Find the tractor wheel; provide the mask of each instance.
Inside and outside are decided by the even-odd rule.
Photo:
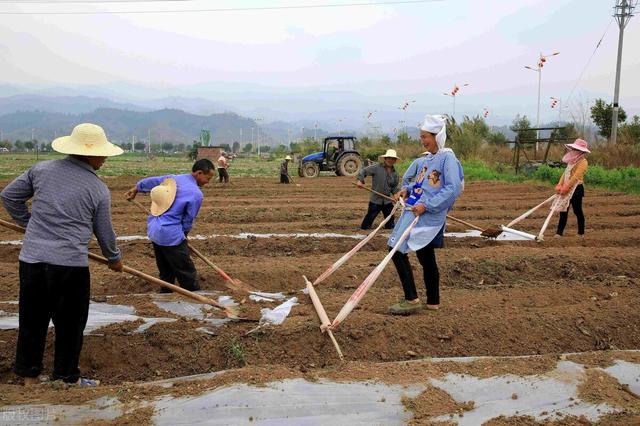
[[[361,157],[355,154],[346,154],[340,158],[337,165],[337,169],[342,176],[356,176],[362,166],[362,161]]]
[[[319,171],[320,173],[319,167],[316,163],[312,162],[307,162],[302,165],[302,173],[304,177],[310,178],[314,178],[319,176]]]

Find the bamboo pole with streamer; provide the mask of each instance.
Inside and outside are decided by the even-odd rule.
[[[329,329],[334,330],[343,322],[350,313],[358,304],[377,279],[400,246],[406,239],[419,220],[419,216],[416,216],[415,218],[401,235],[393,248],[385,257],[381,263],[377,265],[374,269],[360,285],[348,300],[332,323]]]
[[[557,197],[557,194],[555,194],[550,197],[541,203],[527,211],[517,218],[513,220],[508,224],[505,226],[508,227],[508,228],[518,223],[523,220],[530,215],[535,211],[544,205],[553,200]]]
[[[373,238],[376,234],[393,216],[395,212],[401,204],[397,202],[390,214],[379,224],[377,228],[368,235],[355,246],[348,252],[335,262],[317,278],[313,283],[314,286],[319,284],[325,280],[331,275],[353,256],[357,252],[369,241]]]
[[[340,347],[337,342],[330,328],[331,323],[322,304],[321,303],[319,298],[312,283],[303,275],[304,280],[311,299],[321,324],[320,328],[323,333],[326,332],[331,340],[339,356],[340,360],[344,360],[344,357]]]

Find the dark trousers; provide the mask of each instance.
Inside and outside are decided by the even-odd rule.
[[[88,267],[70,267],[40,263],[32,264],[20,261],[19,271],[20,281],[19,308],[19,330],[16,355],[15,372],[18,376],[34,378],[40,375],[43,368],[43,358],[49,323],[52,319],[55,329],[55,346],[53,379],[73,383],[80,378],[79,359],[83,343],[83,334],[88,316],[90,289],[90,275]]]
[[[183,240],[182,243],[176,246],[161,246],[153,243],[156,261],[159,272],[159,278],[171,284],[175,284],[176,278],[181,288],[191,291],[200,290],[197,280],[197,272],[190,256],[187,240]],[[172,292],[163,287],[161,292]]]
[[[565,212],[561,212],[559,215],[559,220],[557,229],[556,233],[559,235],[563,235],[564,230],[566,226],[568,218],[568,212],[570,207],[572,207],[577,219],[578,227],[578,234],[583,235],[585,231],[585,219],[582,207],[582,200],[584,196],[584,186],[581,184],[576,187],[574,192],[570,201],[570,205]]]
[[[368,209],[367,213],[364,218],[361,225],[361,229],[365,230],[370,229],[375,219],[382,210],[383,218],[387,218],[391,212],[393,208],[393,204],[391,203],[381,205],[369,202]],[[391,229],[395,226],[394,222],[394,218],[391,218],[384,227],[387,229]]]
[[[283,184],[288,184],[290,183],[288,175],[284,174],[280,174],[280,183]]]
[[[423,269],[423,277],[427,294],[427,304],[432,305],[437,305],[440,303],[439,292],[439,272],[433,245],[429,244],[416,252],[417,257]],[[411,266],[408,255],[397,251],[392,258],[402,284],[405,296],[405,300],[414,300],[418,298],[416,287]]]
[[[220,183],[228,183],[229,181],[229,175],[226,169],[227,168],[218,168],[219,180]]]

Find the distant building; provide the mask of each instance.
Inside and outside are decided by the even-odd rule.
[[[211,160],[215,164],[217,164],[217,161],[224,149],[220,146],[207,146],[203,147],[197,147],[197,154],[196,161],[204,158]]]

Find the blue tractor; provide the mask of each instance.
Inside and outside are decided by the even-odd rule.
[[[355,149],[356,138],[353,136],[332,136],[324,139],[323,146],[323,151],[307,155],[301,161],[298,166],[298,175],[301,177],[317,177],[321,171],[329,171],[334,172],[339,176],[356,176],[362,167],[362,159],[359,153]]]

